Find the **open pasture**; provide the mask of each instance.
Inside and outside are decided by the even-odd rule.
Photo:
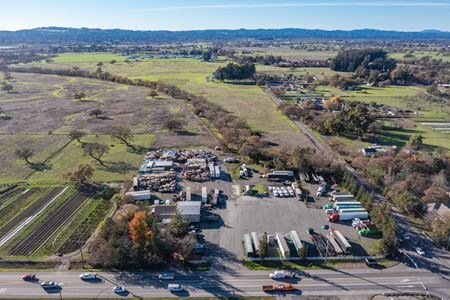
[[[51,184],[64,182],[62,175],[75,167],[80,163],[91,163],[97,170],[94,180],[107,181],[131,179],[129,169],[119,169],[125,165],[134,168],[141,158],[142,152],[150,146],[154,136],[165,137],[177,141],[176,146],[216,145],[213,136],[205,125],[183,101],[161,95],[154,97],[149,96],[150,90],[142,87],[135,87],[90,79],[33,74],[12,73],[13,93],[0,92],[0,106],[9,118],[0,120],[0,181],[6,183],[26,180],[30,182]],[[68,133],[73,129],[81,129],[90,134],[84,141],[104,143],[111,146],[105,159],[116,165],[103,168],[84,155],[78,142],[71,142]],[[107,127],[125,125],[131,128],[135,136],[131,143],[136,145],[136,149],[129,149],[104,134]],[[174,117],[184,123],[185,135],[177,135],[163,128],[164,121]],[[29,147],[33,149],[35,154],[31,159],[29,164],[18,160],[15,155],[16,148]],[[81,91],[85,93],[87,97],[80,100],[74,99],[74,94]],[[100,117],[91,116],[90,112],[95,109],[103,111]]]
[[[224,63],[212,63],[189,59],[153,59],[153,60],[137,62],[120,62],[113,64],[105,64],[102,68],[104,71],[136,79],[140,78],[150,80],[163,80],[195,94],[204,96],[209,100],[220,105],[232,113],[245,119],[251,127],[266,134],[266,138],[277,137],[284,134],[289,135],[295,134],[297,130],[291,122],[277,110],[275,105],[269,97],[258,87],[254,85],[235,85],[208,81],[209,75]],[[77,66],[83,69],[94,71],[97,67],[95,63],[86,62],[74,63],[64,63],[60,64],[55,62],[49,63],[46,62],[29,64],[50,68],[69,68]],[[296,142],[289,139],[289,146]]]

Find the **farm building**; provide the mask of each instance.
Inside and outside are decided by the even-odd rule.
[[[152,209],[151,213],[161,219],[163,223],[167,223],[175,214],[177,209],[177,206],[175,205],[155,205]]]
[[[140,191],[127,192],[126,195],[126,196],[130,197],[132,200],[137,201],[150,200],[151,198],[151,194],[150,190],[144,190]]]
[[[189,221],[193,223],[198,223],[200,222],[201,212],[201,202],[197,201],[181,201],[177,203],[179,214]]]
[[[181,216],[190,222],[195,223],[200,222],[201,208],[201,202],[197,201],[181,201],[174,205],[155,205],[152,210],[152,214],[157,216],[166,224],[165,220],[169,220],[175,216],[177,209]]]

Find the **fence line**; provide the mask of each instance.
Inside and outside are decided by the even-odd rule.
[[[256,257],[245,257],[244,260],[251,261],[298,261],[302,260],[311,261],[323,261],[327,260],[331,261],[338,260],[345,260],[352,261],[368,259],[382,259],[386,257],[385,255],[377,255],[375,256],[332,256],[326,258],[324,257],[307,257],[303,258],[299,257],[286,257],[288,258],[280,257],[266,257],[263,259]]]

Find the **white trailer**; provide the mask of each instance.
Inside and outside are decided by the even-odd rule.
[[[333,194],[332,196],[332,200],[338,202],[344,202],[355,201],[354,198],[355,197],[351,194]]]
[[[256,255],[258,255],[260,248],[260,242],[258,236],[256,232],[252,232],[251,235],[251,239],[252,239],[255,252]]]
[[[343,255],[344,253],[339,245],[336,241],[332,236],[328,236],[327,238],[330,244],[338,255]]]
[[[350,244],[344,236],[338,231],[334,231],[333,234],[333,236],[336,241],[344,252],[344,253],[349,254],[351,253],[351,250],[352,248]]]
[[[342,221],[348,221],[358,218],[362,220],[364,219],[368,219],[369,217],[369,216],[368,212],[364,210],[364,211],[345,212],[339,212],[339,220]]]
[[[220,179],[221,177],[221,171],[219,166],[215,166],[215,177],[216,179]]]
[[[186,188],[186,201],[191,201],[192,196],[191,193],[191,187],[189,186],[187,187]]]
[[[296,249],[298,254],[303,248],[303,245],[296,231],[290,231],[290,238]]]
[[[209,163],[210,178],[216,178],[215,171],[215,167],[213,163]]]
[[[137,201],[150,200],[151,198],[151,194],[150,190],[145,190],[141,191],[138,191],[128,192],[127,191],[126,196],[131,197],[132,200]]]
[[[281,255],[286,258],[290,256],[290,251],[285,239],[282,233],[278,232],[274,235],[276,235],[276,238]]]
[[[333,205],[336,210],[339,210],[339,207],[356,207],[357,209],[358,205],[360,207],[362,207],[362,206],[361,202],[355,201],[351,201],[353,202],[335,202]]]
[[[208,200],[207,187],[202,187],[202,201],[203,203],[207,203]]]

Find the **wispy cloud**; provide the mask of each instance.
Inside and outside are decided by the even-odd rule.
[[[290,8],[313,7],[353,7],[357,6],[366,7],[435,7],[450,8],[450,3],[438,2],[312,2],[308,3],[271,3],[249,4],[224,4],[202,5],[180,6],[175,6],[159,7],[135,9],[130,10],[136,12],[169,11],[202,9],[233,9],[238,8],[242,9],[249,8],[247,9],[258,8]]]

